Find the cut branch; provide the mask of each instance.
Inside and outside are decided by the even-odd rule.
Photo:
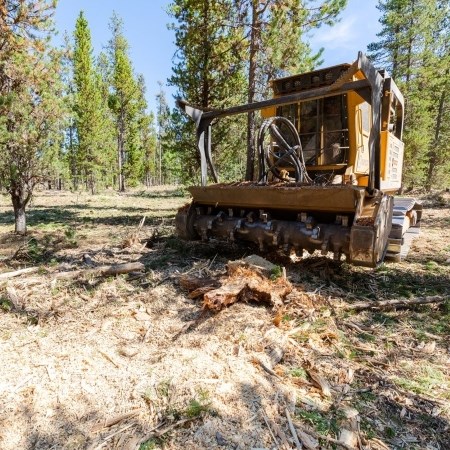
[[[75,278],[80,275],[95,276],[107,276],[123,274],[144,270],[145,268],[144,264],[137,262],[133,262],[131,263],[115,264],[108,266],[100,266],[92,269],[86,270],[78,270],[67,272],[63,272],[53,275],[57,278]]]
[[[36,272],[39,270],[39,267],[30,267],[28,268],[22,269],[11,272],[1,273],[0,276],[0,280],[4,280],[15,277],[25,274],[28,274]]]
[[[423,305],[437,303],[442,303],[450,299],[450,296],[431,296],[427,297],[419,297],[411,299],[401,299],[387,300],[367,302],[361,302],[349,304],[341,307],[344,309],[351,310],[360,311],[370,309],[381,309],[404,308],[411,308],[418,305]]]

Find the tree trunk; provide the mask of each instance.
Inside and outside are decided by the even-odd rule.
[[[248,99],[248,103],[254,102],[256,93],[256,82],[257,60],[257,55],[260,42],[260,26],[258,14],[258,1],[252,0],[252,18],[249,63],[248,80],[249,78]],[[253,180],[254,176],[255,150],[255,112],[249,112],[247,119],[247,152],[246,171],[245,180]]]
[[[15,192],[11,193],[11,197],[13,205],[15,220],[15,232],[18,234],[25,235],[27,230],[26,227],[26,216],[25,212],[26,202],[22,200],[20,193],[19,195]]]
[[[89,186],[91,193],[91,195],[94,195],[96,192],[96,186],[95,179],[93,173],[90,173],[89,176]]]
[[[70,163],[69,161],[73,188],[75,192],[76,191],[78,190],[78,182],[77,169],[76,158],[73,140],[74,136],[74,126],[70,124],[69,129],[69,143]]]
[[[125,189],[124,164],[124,134],[125,121],[123,108],[120,115],[119,123],[118,144],[118,169],[119,173],[118,175],[119,191],[124,193]]]
[[[430,155],[428,163],[427,176],[425,186],[426,191],[429,193],[433,184],[433,179],[438,161],[437,147],[439,143],[441,131],[444,108],[445,99],[447,91],[447,86],[448,85],[444,84],[440,97],[439,102],[438,111],[435,128],[434,138]],[[446,70],[445,75],[447,78],[449,74],[449,69]]]

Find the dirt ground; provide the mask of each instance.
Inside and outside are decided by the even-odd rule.
[[[264,256],[284,268],[294,289],[281,308],[238,302],[216,314],[202,310],[202,300],[190,298],[179,282],[181,274],[217,277],[224,274],[226,262],[254,253],[256,249],[219,243],[183,242],[174,236],[173,220],[176,209],[186,202],[186,195],[171,187],[120,194],[112,192],[95,195],[45,191],[37,193],[28,212],[29,235],[21,239],[13,234],[12,210],[6,195],[0,198],[0,273],[36,266],[36,271],[0,282],[0,446],[1,450],[85,449],[166,450],[197,449],[296,449],[295,434],[307,449],[331,448],[444,450],[450,448],[450,194],[436,194],[423,199],[425,208],[422,232],[414,242],[408,259],[400,263],[385,263],[372,270],[313,256],[296,262],[277,254]],[[447,301],[414,307],[383,310],[351,308],[356,302],[438,296]],[[139,261],[146,267],[143,272],[107,277],[97,275],[91,270],[97,266]],[[275,352],[279,355],[272,369],[268,362]],[[136,239],[138,224],[144,215],[146,220]],[[60,275],[78,270],[77,275]]]

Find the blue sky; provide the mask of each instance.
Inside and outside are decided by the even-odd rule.
[[[130,45],[132,62],[137,73],[142,73],[146,81],[149,108],[155,111],[155,96],[158,91],[158,80],[165,84],[171,73],[172,61],[175,51],[173,31],[166,29],[170,20],[165,11],[169,1],[165,0],[59,0],[55,17],[56,27],[61,38],[66,31],[72,35],[78,13],[83,10],[90,26],[95,54],[98,54],[110,39],[108,24],[113,11],[117,12],[124,22],[125,33]],[[323,27],[317,30],[309,38],[314,50],[324,47],[324,67],[346,62],[352,62],[356,57],[358,50],[366,50],[367,44],[373,41],[380,28],[378,21],[379,12],[376,8],[377,0],[349,0],[340,22],[333,27]],[[165,87],[169,101],[174,93],[173,88]]]

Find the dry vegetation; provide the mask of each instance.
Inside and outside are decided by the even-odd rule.
[[[216,278],[223,275],[226,262],[251,254],[255,250],[212,243],[184,243],[173,236],[173,212],[187,200],[171,188],[122,195],[111,193],[95,196],[53,192],[38,193],[29,212],[29,236],[20,240],[12,234],[12,214],[7,197],[1,199],[0,218],[1,273],[33,266],[39,270],[0,282],[0,448],[4,450],[29,449],[274,449],[307,448],[412,449],[443,450],[450,447],[450,325],[450,218],[448,194],[427,198],[422,233],[414,243],[408,261],[395,264],[386,263],[374,270],[353,267],[321,258],[310,258],[294,263],[275,254],[268,258],[285,269],[294,289],[276,311],[263,304],[237,302],[215,314],[202,309],[201,299],[192,299],[179,283],[180,274]],[[350,306],[357,301],[440,296],[448,301],[411,308],[354,311]],[[139,261],[145,265],[145,271],[107,278],[92,271],[96,266]],[[148,216],[137,237],[150,239],[147,245],[135,236],[138,225],[144,215]]]

